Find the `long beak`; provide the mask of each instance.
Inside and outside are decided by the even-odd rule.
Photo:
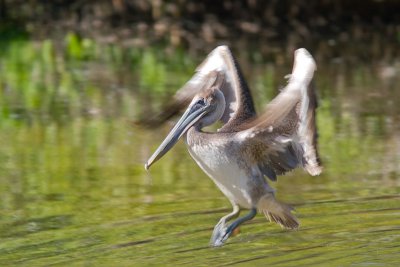
[[[153,154],[148,160],[145,165],[145,169],[148,170],[150,166],[158,160],[168,152],[186,132],[187,130],[208,112],[208,106],[190,105],[180,119],[161,144]]]

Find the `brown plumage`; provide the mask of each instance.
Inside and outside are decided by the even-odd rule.
[[[223,46],[215,49],[197,69],[195,74],[176,94],[167,114],[171,115],[177,113],[184,104],[189,106],[181,118],[146,164],[146,170],[159,159],[184,135],[189,152],[195,161],[229,199],[233,206],[233,212],[223,217],[215,227],[211,240],[213,246],[222,245],[239,224],[254,217],[258,208],[269,220],[275,222],[283,227],[293,229],[298,228],[299,223],[290,206],[275,199],[274,191],[269,185],[265,177],[273,181],[277,181],[277,176],[301,166],[312,175],[319,175],[322,169],[317,150],[317,138],[315,112],[317,105],[314,87],[311,83],[316,66],[312,56],[304,49],[300,49],[295,52],[295,63],[287,85],[267,106],[261,116],[257,117],[251,95],[240,69],[229,48]],[[202,128],[220,120],[224,125],[215,133],[203,132]],[[239,214],[240,208],[251,209],[249,214],[236,220],[227,227],[226,222]]]

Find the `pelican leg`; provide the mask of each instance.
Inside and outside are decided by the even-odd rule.
[[[240,207],[236,204],[232,203],[233,207],[233,211],[230,213],[222,217],[219,221],[215,226],[212,235],[210,242],[211,247],[212,246],[219,246],[218,244],[221,239],[225,234],[227,229],[226,224],[226,222],[238,216],[240,212]]]
[[[224,228],[224,230],[221,236],[221,232],[220,234],[216,240],[211,244],[214,246],[222,246],[224,242],[228,239],[233,232],[238,226],[246,221],[253,219],[257,213],[257,211],[254,207],[253,209],[251,209],[249,213],[244,216],[237,219],[231,224],[226,228]]]

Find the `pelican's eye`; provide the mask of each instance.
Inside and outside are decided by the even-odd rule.
[[[206,104],[204,99],[202,98],[200,99],[196,102],[196,105],[205,106],[205,104]]]

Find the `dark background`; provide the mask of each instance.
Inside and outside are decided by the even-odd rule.
[[[38,39],[50,37],[64,36],[67,31],[77,32],[82,36],[93,38],[105,42],[122,42],[128,45],[146,45],[157,42],[169,45],[189,47],[193,49],[203,49],[210,44],[214,45],[216,41],[234,42],[243,41],[260,44],[273,43],[285,43],[290,46],[302,43],[312,44],[322,39],[332,39],[332,42],[374,42],[378,35],[382,42],[400,42],[400,1],[391,0],[373,1],[345,0],[301,1],[275,0],[270,1],[252,0],[198,1],[182,0],[178,1],[114,0],[87,1],[77,0],[56,0],[52,1],[40,0],[25,1],[21,0],[0,0],[1,27],[3,38],[18,31],[26,33]]]

